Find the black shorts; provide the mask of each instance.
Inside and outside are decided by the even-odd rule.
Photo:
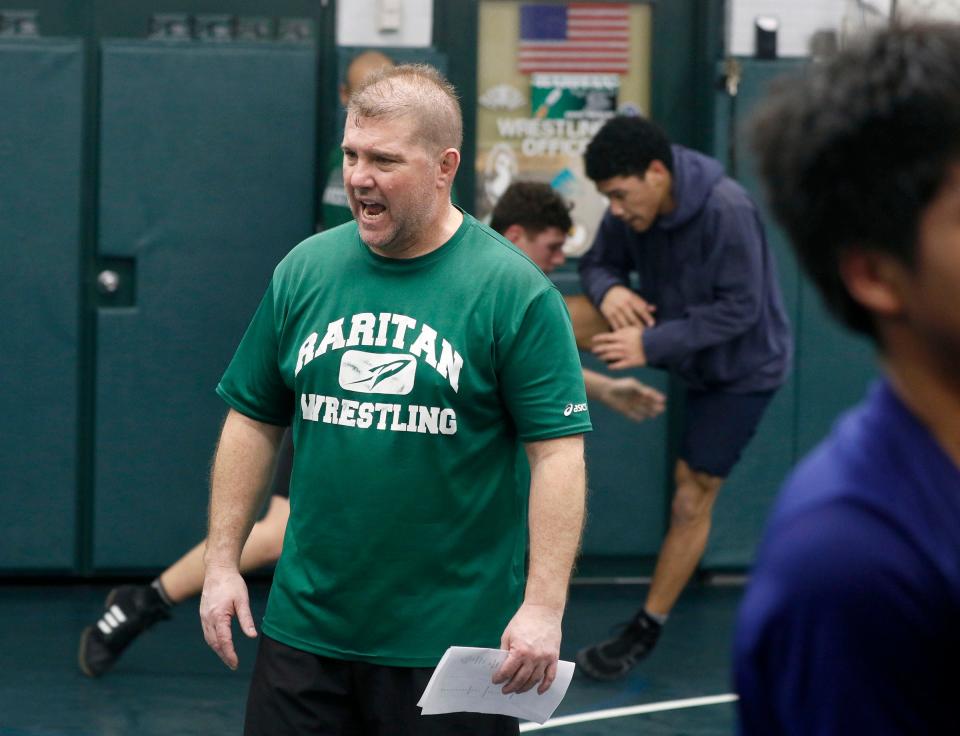
[[[472,713],[458,713],[422,716],[417,704],[433,672],[433,668],[404,668],[328,658],[287,646],[261,634],[258,652],[248,696],[244,736],[302,736],[308,734],[332,736],[514,736],[520,732],[518,718]]]
[[[280,446],[271,484],[271,495],[289,498],[289,486],[292,472],[293,458],[292,428],[288,427],[285,432]]]
[[[776,390],[743,394],[739,394],[691,389],[687,391],[684,415],[684,426],[679,457],[687,463],[692,470],[723,478],[727,477],[740,458],[743,450],[753,436],[765,410],[775,394]]]

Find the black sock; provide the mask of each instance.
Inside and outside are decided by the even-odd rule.
[[[175,604],[169,597],[164,587],[160,578],[159,577],[152,581],[149,587],[156,592],[158,600],[164,607],[168,609],[172,608]]]
[[[641,611],[641,615],[653,628],[659,629],[666,623],[668,616],[663,615],[651,614],[645,607]]]

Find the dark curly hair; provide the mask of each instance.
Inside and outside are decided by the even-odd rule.
[[[659,160],[672,173],[673,161],[670,142],[665,133],[654,123],[644,118],[633,116],[615,116],[605,123],[588,145],[584,155],[586,174],[594,183],[619,176],[644,176],[652,161]]]
[[[753,144],[773,211],[788,232],[803,267],[817,285],[829,309],[849,327],[878,339],[871,314],[848,294],[839,272],[840,254],[852,246],[887,252],[911,269],[915,263],[919,218],[945,181],[948,167],[960,158],[960,25],[928,23],[890,28],[860,40],[823,65],[814,65],[806,75],[780,82],[752,121]]]
[[[511,225],[516,224],[520,225],[531,234],[536,234],[550,227],[556,227],[566,233],[573,226],[569,211],[571,206],[549,184],[537,182],[518,181],[512,183],[497,201],[492,213],[490,227],[501,234]]]

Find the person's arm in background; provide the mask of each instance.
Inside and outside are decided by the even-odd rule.
[[[611,328],[609,324],[603,316],[590,301],[588,297],[582,294],[566,295],[563,298],[572,322],[577,347],[582,350],[590,350],[592,345],[592,338],[598,334],[609,332]]]
[[[623,238],[622,225],[607,212],[602,219],[591,247],[579,260],[578,271],[584,292],[593,304],[598,308],[608,290],[614,286],[628,287],[631,264]]]
[[[744,333],[757,322],[764,301],[765,273],[773,265],[764,261],[769,256],[762,227],[753,207],[739,206],[715,211],[717,222],[713,227],[717,241],[714,250],[716,261],[712,301],[689,306],[682,317],[659,322],[653,325],[631,325],[593,337],[593,352],[613,369],[670,364],[703,349],[726,342]]]
[[[582,435],[572,435],[559,438],[530,442],[525,445],[531,472],[529,516],[529,568],[523,603],[506,627],[501,640],[501,647],[510,654],[493,678],[495,684],[504,683],[503,693],[524,692],[539,684],[538,693],[545,693],[556,677],[561,638],[561,625],[573,563],[579,548],[585,510],[586,485]]]
[[[583,375],[586,392],[589,399],[600,401],[612,409],[635,421],[656,417],[664,411],[667,398],[658,390],[639,381],[632,377],[613,378],[584,368]]]
[[[208,538],[204,556],[205,574],[200,607],[201,621],[205,640],[229,668],[236,669],[238,662],[232,639],[231,622],[235,614],[242,630],[249,638],[257,635],[250,609],[248,591],[239,569],[241,550],[266,496],[276,452],[285,428],[261,422],[230,409],[224,423],[217,449],[212,474]]]
[[[614,329],[632,325],[654,325],[653,312],[655,308],[629,288],[629,276],[632,265],[630,261],[626,240],[628,236],[626,226],[607,212],[601,222],[591,248],[581,257],[578,269],[583,289],[591,301]]]

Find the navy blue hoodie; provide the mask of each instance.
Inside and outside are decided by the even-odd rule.
[[[681,146],[673,145],[672,194],[676,207],[669,215],[660,215],[646,232],[636,232],[609,212],[605,213],[592,247],[580,260],[579,271],[584,290],[596,306],[613,285],[630,286],[630,271],[639,274],[639,295],[656,306],[656,325],[643,331],[643,345],[648,365],[673,370],[692,388],[744,393],[772,390],[783,384],[793,358],[790,331],[780,292],[774,260],[754,203],[741,186],[725,175],[720,162]]]

